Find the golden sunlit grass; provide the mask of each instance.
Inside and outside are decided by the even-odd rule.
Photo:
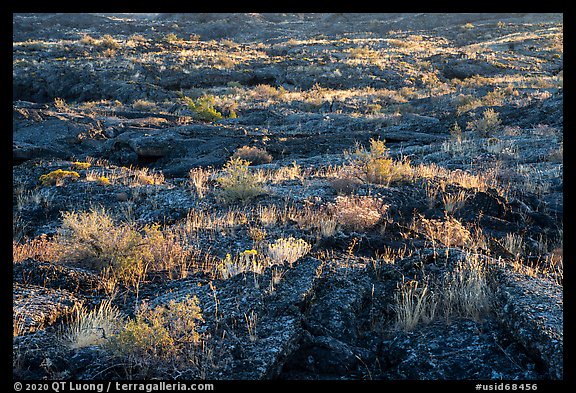
[[[104,345],[113,335],[118,333],[123,323],[122,316],[119,310],[112,305],[110,301],[104,300],[97,307],[90,311],[81,305],[75,305],[70,321],[61,332],[61,337],[71,349],[76,349],[96,345]]]
[[[487,261],[478,254],[467,253],[464,257],[458,260],[453,270],[440,279],[434,279],[428,276],[420,280],[404,280],[399,284],[395,295],[396,327],[405,331],[414,330],[418,325],[429,323],[442,317],[447,321],[457,317],[469,318],[478,321],[491,310],[493,303],[493,284],[489,272]]]

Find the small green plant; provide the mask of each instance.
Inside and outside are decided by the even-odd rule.
[[[81,176],[77,172],[73,171],[68,171],[60,169],[51,172],[40,176],[39,180],[43,186],[48,186],[55,185],[59,186],[63,185],[68,181],[76,181]]]
[[[250,172],[249,167],[249,162],[240,158],[231,158],[224,166],[222,171],[216,179],[220,189],[216,197],[225,204],[239,202],[246,203],[265,192],[260,182],[255,175]]]
[[[223,118],[222,113],[216,110],[214,106],[215,104],[215,97],[212,95],[205,95],[195,100],[189,97],[184,96],[183,99],[185,103],[194,114],[193,117],[199,120],[209,122],[214,122]]]
[[[467,128],[471,130],[476,131],[481,137],[486,138],[491,136],[498,129],[501,124],[498,113],[491,108],[488,108],[483,113],[483,117],[472,121],[467,124]]]

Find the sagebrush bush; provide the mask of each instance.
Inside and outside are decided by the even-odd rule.
[[[97,43],[97,45],[103,48],[108,49],[115,50],[120,49],[121,46],[119,42],[110,35],[106,34],[107,35],[102,36],[100,40]]]
[[[388,156],[388,151],[383,140],[370,139],[370,151],[360,147],[357,148],[353,155],[363,171],[367,181],[371,183],[389,185],[395,182],[412,179],[414,175],[413,171],[408,160],[404,160],[399,162],[395,161]]]
[[[248,146],[242,146],[236,150],[232,156],[232,158],[239,158],[243,160],[247,161],[254,165],[257,165],[269,163],[272,161],[272,156],[264,149],[259,148],[255,146],[250,147]]]
[[[472,121],[467,124],[467,128],[476,132],[482,137],[489,137],[496,131],[497,131],[501,124],[498,113],[491,108],[489,108],[483,112],[482,118],[478,119]]]
[[[167,271],[170,277],[175,274],[181,277],[186,277],[188,265],[192,258],[193,253],[186,236],[182,233],[175,229],[166,229],[162,231],[159,224],[149,224],[140,229],[131,223],[115,223],[111,216],[103,209],[94,209],[87,212],[63,212],[63,221],[56,240],[61,251],[61,259],[65,262],[93,269],[103,273],[129,287],[137,287],[146,276],[148,271]]]
[[[219,120],[223,118],[222,113],[215,109],[215,97],[211,95],[205,95],[195,100],[189,97],[184,96],[183,99],[185,103],[188,107],[193,113],[193,117],[199,120],[209,122],[213,122]]]
[[[73,171],[68,171],[60,169],[51,172],[40,176],[39,179],[42,185],[46,186],[55,185],[59,186],[63,185],[68,181],[76,181],[81,176],[77,172]]]
[[[339,225],[346,229],[357,231],[363,231],[368,230],[374,226],[381,218],[388,208],[388,205],[383,204],[382,200],[368,196],[338,196],[333,204],[329,206],[334,218]]]
[[[57,240],[64,251],[62,259],[66,262],[91,268],[101,272],[108,270],[113,277],[130,286],[137,285],[144,276],[147,266],[151,259],[151,254],[142,245],[145,238],[131,225],[126,223],[116,224],[106,211],[94,209],[88,212],[64,212],[61,227],[59,231]]]
[[[199,323],[205,322],[196,296],[188,297],[181,301],[172,300],[166,305],[161,305],[152,309],[143,304],[134,318],[129,320],[119,333],[111,337],[107,346],[112,353],[125,361],[129,372],[134,372],[133,377],[143,378],[148,377],[163,377],[164,373],[176,370],[185,370],[198,365],[196,353],[202,341],[202,337],[198,330]]]
[[[224,166],[217,178],[217,182],[220,187],[217,197],[220,201],[227,204],[239,202],[246,203],[265,192],[260,182],[255,175],[250,172],[249,168],[249,162],[239,158],[231,158]]]

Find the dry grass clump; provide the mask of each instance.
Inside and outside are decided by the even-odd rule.
[[[120,312],[116,307],[112,306],[111,302],[104,300],[97,307],[90,311],[84,306],[75,305],[72,315],[71,320],[62,331],[61,335],[63,340],[69,347],[74,349],[97,345],[101,345],[107,342],[110,337],[119,332],[122,322],[122,316]]]
[[[467,246],[473,239],[471,232],[457,219],[446,214],[444,219],[428,219],[419,214],[417,218],[415,218],[412,225],[414,230],[423,234],[433,241],[438,241],[448,247],[454,246],[461,247]]]
[[[493,290],[489,275],[487,261],[476,254],[466,254],[464,258],[457,260],[453,269],[441,278],[433,281],[428,277],[424,277],[421,281],[416,280],[404,281],[399,285],[395,294],[396,327],[405,331],[411,331],[421,323],[429,323],[439,317],[443,317],[448,321],[454,317],[468,318],[478,321],[491,310],[493,299]]]
[[[481,258],[479,254],[467,254],[465,259],[458,261],[452,272],[444,278],[442,298],[443,311],[446,318],[457,316],[472,319],[478,321],[484,314],[490,310],[492,301],[492,290],[489,278],[487,262]]]
[[[257,250],[252,249],[250,250],[246,250],[242,252],[237,256],[233,258],[229,252],[226,256],[216,267],[218,278],[226,279],[242,273],[251,272],[258,274],[260,274],[264,271],[268,264],[258,253]]]
[[[205,95],[200,97],[195,100],[189,97],[183,96],[181,97],[184,102],[193,113],[193,116],[195,119],[207,122],[214,122],[223,118],[222,113],[215,109],[215,97],[212,95]]]
[[[337,196],[334,204],[330,204],[329,208],[335,221],[344,228],[355,231],[363,231],[368,230],[375,226],[380,220],[390,205],[384,205],[381,199],[368,196]]]
[[[272,160],[272,156],[264,149],[259,148],[255,146],[242,146],[236,150],[232,156],[233,159],[238,158],[250,162],[250,164],[257,165],[270,163]]]
[[[143,111],[152,111],[156,109],[156,103],[147,100],[141,99],[137,99],[139,100],[134,101],[132,105],[132,108],[136,110]]]
[[[405,331],[412,331],[419,323],[428,323],[433,320],[437,305],[434,298],[434,295],[430,292],[428,282],[421,283],[416,280],[410,280],[408,281],[403,281],[395,293],[396,326]]]
[[[266,252],[267,256],[269,256],[272,262],[276,264],[282,264],[287,263],[291,266],[299,259],[307,254],[311,249],[311,245],[302,239],[296,239],[292,237],[280,238],[273,243],[268,245]]]
[[[32,258],[39,261],[51,262],[59,260],[60,256],[64,251],[57,243],[51,240],[44,234],[43,234],[38,237],[24,242],[25,243],[19,243],[13,240],[13,263],[19,263],[29,258]]]
[[[278,88],[265,84],[257,84],[253,89],[251,93],[252,97],[256,99],[263,100],[277,100],[286,95],[286,90],[282,87]]]
[[[465,188],[481,191],[486,191],[491,188],[494,188],[501,196],[506,191],[500,186],[497,180],[497,174],[496,170],[488,171],[482,173],[474,174],[457,169],[458,170],[451,170],[444,168],[433,163],[428,165],[421,164],[413,168],[414,170],[415,177],[424,178],[424,179],[437,178],[450,184],[455,184]]]

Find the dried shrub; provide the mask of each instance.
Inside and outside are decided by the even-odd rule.
[[[45,262],[57,261],[63,251],[57,242],[50,240],[44,233],[41,236],[24,242],[25,243],[19,243],[13,240],[13,263],[19,263],[29,258],[35,259],[39,261],[47,261]]]
[[[411,280],[406,282],[402,282],[395,294],[396,326],[405,331],[412,331],[419,323],[428,323],[433,320],[436,311],[437,303],[435,302],[433,294],[429,291],[429,286],[427,282],[421,283],[416,280]]]
[[[155,109],[156,109],[156,105],[154,102],[141,99],[137,99],[139,100],[134,101],[132,105],[132,108],[136,110],[143,111],[151,111]]]
[[[418,232],[422,233],[432,240],[441,242],[443,244],[448,247],[454,246],[461,247],[467,246],[473,239],[471,232],[457,219],[446,214],[444,219],[427,219],[420,215],[418,217],[414,222],[414,227]]]
[[[233,159],[239,158],[243,160],[247,161],[254,165],[257,165],[269,163],[272,161],[272,156],[264,149],[259,148],[255,146],[251,147],[247,146],[244,146],[237,149],[232,156]]]
[[[252,96],[256,99],[266,100],[273,99],[278,99],[285,95],[286,91],[283,87],[278,88],[265,84],[257,84],[252,91]]]
[[[337,196],[334,204],[331,204],[329,207],[336,222],[346,229],[357,231],[363,231],[368,230],[375,226],[389,206],[384,204],[381,199],[368,196]]]

